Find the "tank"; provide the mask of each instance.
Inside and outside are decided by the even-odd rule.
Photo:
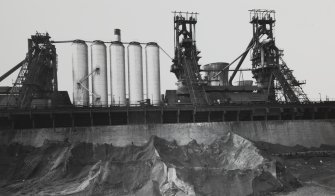
[[[101,41],[97,40],[96,39],[91,46],[91,61],[92,83],[92,91],[93,95],[92,100],[92,105],[97,106],[107,106],[108,104],[108,94],[107,73],[107,60],[106,47],[104,43]]]
[[[228,84],[228,76],[229,68],[223,69],[230,64],[222,62],[218,62],[216,63],[212,63],[205,65],[202,68],[203,73],[204,71],[204,78],[208,83],[209,86],[227,86]],[[222,71],[221,73],[219,72]]]
[[[89,104],[89,82],[87,78],[85,80],[85,78],[88,74],[88,49],[87,45],[84,41],[80,40],[75,40],[72,44],[72,67],[73,75],[73,104],[76,106],[88,106]]]
[[[152,42],[147,44],[145,48],[146,52],[146,67],[147,75],[146,73],[147,79],[147,98],[151,100],[150,101],[152,105],[160,105],[161,103],[161,99],[160,78],[160,68],[159,51],[159,47],[156,43]]]
[[[129,94],[129,101],[130,105],[139,105],[142,100],[143,102],[143,79],[142,58],[142,48],[139,42],[130,42],[127,49],[128,51],[128,74]]]
[[[125,106],[126,104],[126,92],[125,71],[125,51],[124,47],[122,43],[118,41],[114,41],[116,42],[112,42],[109,48],[110,52],[110,62],[111,70],[110,68],[111,82],[111,105],[120,106]]]

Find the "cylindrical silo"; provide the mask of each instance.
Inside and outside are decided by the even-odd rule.
[[[91,60],[92,82],[92,91],[93,95],[92,100],[92,105],[97,106],[107,106],[108,104],[108,96],[107,75],[107,60],[106,47],[103,41],[94,41],[92,45],[91,46]]]
[[[130,105],[138,105],[140,101],[143,101],[143,80],[142,59],[142,48],[139,42],[130,42],[127,49],[128,51],[128,73],[129,93],[129,101]]]
[[[72,59],[73,81],[73,104],[76,106],[88,106],[89,104],[89,82],[87,78],[85,80],[85,78],[88,74],[88,49],[87,45],[84,41],[80,40],[75,40],[72,44]]]
[[[147,81],[147,98],[151,100],[150,101],[152,105],[160,105],[161,101],[160,80],[160,68],[159,51],[159,47],[157,43],[151,42],[146,45],[146,65],[147,75],[146,73]]]
[[[125,51],[124,47],[122,43],[118,41],[116,41],[111,43],[110,48],[110,63],[111,67],[110,71],[111,79],[111,99],[112,105],[121,106],[125,106],[126,104],[126,92],[125,71]]]

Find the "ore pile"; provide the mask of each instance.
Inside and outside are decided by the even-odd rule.
[[[195,140],[184,146],[180,146],[175,142],[170,142],[154,136],[143,146],[116,147],[108,144],[102,144],[59,142],[46,141],[42,147],[37,148],[13,144],[0,147],[0,195],[112,195],[161,196],[206,195],[216,196],[233,195],[266,195],[271,193],[292,190],[300,185],[294,177],[278,162],[268,159],[266,154],[261,152],[252,142],[232,133],[228,133],[225,137],[219,138],[209,145],[198,144]]]

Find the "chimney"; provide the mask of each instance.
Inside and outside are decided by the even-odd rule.
[[[115,41],[117,41],[121,42],[121,34],[120,31],[121,33],[120,29],[114,29]]]

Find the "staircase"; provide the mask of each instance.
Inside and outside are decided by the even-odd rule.
[[[286,64],[280,56],[280,59],[282,63],[277,66],[279,67],[274,68],[273,74],[279,83],[284,92],[284,94],[286,101],[299,103],[300,102],[309,102],[309,100],[307,96],[304,92],[301,86],[302,83],[297,80],[296,79],[293,75],[292,70],[290,70]]]
[[[208,98],[204,88],[202,85],[199,85],[200,78],[197,78],[201,76],[196,76],[195,72],[196,73],[200,73],[198,72],[200,71],[195,69],[199,69],[196,62],[192,62],[192,61],[188,59],[184,59],[184,69],[186,72],[186,76],[187,76],[186,80],[186,84],[189,90],[190,95],[191,103],[196,106],[197,105],[209,104],[208,102]]]

